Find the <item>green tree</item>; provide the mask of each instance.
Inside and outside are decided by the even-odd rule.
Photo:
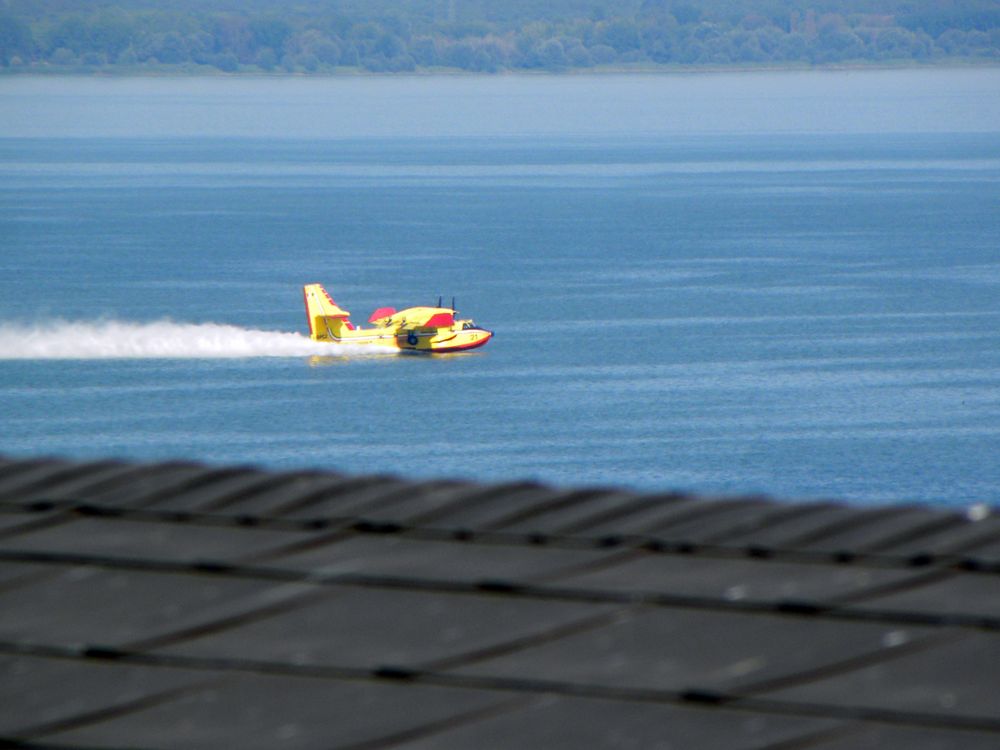
[[[357,67],[359,64],[360,56],[356,45],[348,42],[345,42],[341,47],[340,65],[350,67]]]
[[[401,38],[391,33],[384,33],[378,39],[375,44],[374,49],[375,53],[382,55],[389,60],[403,55],[406,51],[406,46]]]
[[[240,64],[236,55],[231,51],[226,51],[216,55],[213,59],[214,66],[223,71],[232,73],[238,71]]]
[[[257,51],[254,62],[260,68],[266,71],[270,71],[276,68],[278,64],[278,56],[272,48],[268,47],[263,47]]]
[[[617,61],[617,53],[612,47],[602,44],[596,44],[588,50],[595,65],[610,65]]]
[[[434,38],[429,36],[421,36],[413,39],[408,47],[417,65],[424,67],[431,67],[439,64],[439,58],[437,44]]]
[[[681,25],[692,25],[702,21],[702,11],[695,5],[688,3],[682,3],[671,6],[671,13]]]
[[[189,59],[197,64],[208,65],[212,64],[213,50],[213,36],[202,30],[184,36],[184,41],[188,51]]]
[[[89,40],[91,48],[102,53],[110,60],[115,60],[131,44],[136,33],[135,25],[131,16],[120,8],[109,8],[100,12],[89,24]]]
[[[897,28],[891,28],[880,31],[873,40],[873,54],[880,59],[898,59],[911,57],[918,44],[915,35],[911,32]]]
[[[565,54],[568,66],[576,68],[583,68],[592,67],[594,63],[591,53],[583,45],[579,40],[573,40],[573,43],[564,45]]]
[[[115,64],[125,66],[133,66],[139,63],[138,56],[134,47],[129,46],[119,54],[115,61]]]
[[[836,62],[863,58],[867,52],[864,42],[851,30],[844,28],[828,27],[820,31],[813,54],[813,62]]]
[[[644,22],[640,28],[641,48],[649,58],[655,62],[662,63],[670,62],[674,55],[674,40],[677,33],[678,24],[672,15],[663,13],[655,15],[647,15]]]
[[[187,45],[184,38],[177,31],[171,31],[164,34],[160,34],[154,37],[150,46],[150,53],[160,62],[166,64],[176,64],[187,61],[189,57]]]
[[[538,51],[538,57],[540,66],[548,70],[561,70],[567,66],[567,60],[564,48],[562,44],[559,40],[553,38],[545,41],[540,47]]]
[[[65,47],[60,47],[53,52],[50,57],[53,64],[61,66],[67,66],[79,64],[79,58],[69,49]]]
[[[212,33],[214,51],[221,55],[231,54],[238,62],[250,62],[253,58],[253,35],[249,23],[244,16],[233,14],[225,14],[214,17]],[[227,56],[224,63],[228,67],[221,67],[217,61],[216,66],[233,73]]]
[[[34,40],[29,27],[16,17],[6,13],[0,13],[0,64],[9,65],[15,57],[26,58],[33,54]]]
[[[322,64],[328,66],[337,66],[341,61],[341,49],[339,45],[333,41],[325,37],[318,40],[312,47],[312,51]]]
[[[272,16],[252,18],[249,22],[249,30],[251,38],[250,44],[253,49],[269,48],[273,50],[282,50],[287,39],[291,36],[293,31],[290,25],[280,17]]]
[[[78,15],[71,15],[62,18],[51,28],[46,36],[45,43],[47,50],[53,54],[55,50],[64,49],[77,54],[82,51],[89,48],[89,33],[87,25],[82,17]]]
[[[641,43],[638,28],[633,20],[625,18],[618,18],[598,24],[595,30],[595,37],[598,43],[610,46],[619,54],[639,49]]]
[[[471,70],[475,61],[476,50],[471,43],[465,41],[461,41],[450,45],[446,48],[443,57],[444,63],[448,66],[464,70]]]
[[[703,64],[808,61],[820,64],[863,59],[906,60],[949,57],[1000,58],[1000,7],[997,0],[951,0],[922,4],[913,0],[575,0],[551,0],[543,4],[517,0],[464,0],[456,5],[457,18],[446,17],[447,0],[303,0],[280,10],[271,0],[71,0],[0,0],[0,64],[47,62],[65,65],[103,66],[109,64],[213,65],[233,73],[250,64],[256,69],[310,72],[359,65],[382,72],[446,65],[472,71],[492,72],[507,68],[561,69],[634,62]]]
[[[799,33],[789,33],[779,38],[779,47],[776,53],[778,59],[789,61],[798,61],[808,59],[809,53],[809,45],[805,37]]]

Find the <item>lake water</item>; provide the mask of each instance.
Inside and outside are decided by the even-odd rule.
[[[798,72],[660,76],[444,77],[328,79],[0,79],[0,454],[208,461],[496,480],[532,478],[550,482],[852,500],[864,504],[916,501],[948,506],[1000,502],[1000,68],[945,71]],[[377,306],[435,303],[440,294],[497,334],[487,347],[464,355],[421,357],[328,348],[306,340],[300,286],[315,280],[362,321]]]

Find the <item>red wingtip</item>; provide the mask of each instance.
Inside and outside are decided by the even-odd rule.
[[[369,323],[373,323],[377,320],[390,316],[396,313],[396,309],[391,307],[383,307],[375,310],[371,315],[368,320]]]
[[[454,323],[454,317],[452,313],[437,313],[430,317],[424,325],[426,327],[446,328],[452,326]]]

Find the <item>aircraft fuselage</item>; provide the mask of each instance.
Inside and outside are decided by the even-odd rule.
[[[311,339],[335,344],[367,344],[394,347],[401,350],[434,353],[465,351],[485,345],[494,333],[479,327],[471,319],[455,320],[455,309],[440,307],[413,307],[398,311],[391,308],[380,308],[369,319],[370,327],[356,326],[350,322],[350,314],[337,305],[320,284],[309,284],[303,289]]]

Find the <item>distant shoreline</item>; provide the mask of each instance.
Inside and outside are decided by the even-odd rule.
[[[68,3],[64,0],[21,1],[0,10],[0,68],[4,74],[28,74],[312,77],[385,75],[498,74],[628,74],[760,70],[856,69],[1000,64],[1000,7],[995,0],[957,0],[947,3],[914,3],[910,0],[844,0],[819,5],[789,0],[551,0],[544,4],[512,0],[424,0],[418,3],[390,0],[303,0],[282,8],[267,0],[103,0],[99,3]]]
[[[950,58],[928,62],[915,60],[885,61],[859,61],[817,64],[782,64],[778,63],[747,65],[720,64],[716,65],[653,64],[619,65],[568,68],[557,70],[508,69],[495,72],[470,71],[454,68],[430,68],[396,72],[374,71],[354,67],[328,71],[302,72],[247,70],[227,72],[211,66],[178,65],[174,66],[121,66],[115,65],[98,67],[76,66],[29,66],[0,68],[0,77],[45,77],[138,78],[197,77],[231,79],[243,78],[290,79],[404,78],[438,76],[497,78],[502,77],[562,77],[632,75],[675,75],[777,72],[819,72],[842,71],[982,69],[1000,67],[1000,60]]]

